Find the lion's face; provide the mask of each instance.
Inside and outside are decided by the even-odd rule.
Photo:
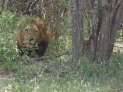
[[[28,24],[23,30],[24,34],[24,38],[23,43],[26,47],[30,48],[35,47],[37,46],[37,42],[40,37],[40,32],[36,25],[32,24]]]

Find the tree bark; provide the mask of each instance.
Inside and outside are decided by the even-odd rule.
[[[91,57],[95,60],[100,59],[109,59],[112,53],[114,45],[116,35],[118,28],[119,28],[122,21],[123,11],[123,0],[102,0],[104,1],[97,0],[98,2],[97,15],[96,22],[94,27],[95,27],[91,36],[93,37],[93,39],[92,43],[95,43],[90,45],[94,45],[90,48],[93,49],[94,49],[92,53],[93,53],[93,57]]]
[[[7,9],[7,6],[8,0],[0,0],[0,12],[1,12],[6,9]]]
[[[72,52],[73,56],[73,60],[75,60],[79,59],[80,55],[81,57],[82,49],[82,40],[81,42],[82,38],[81,39],[83,30],[83,25],[82,20],[83,22],[82,13],[82,8],[83,0],[72,0],[72,11],[71,9],[72,17],[72,50],[73,54]]]

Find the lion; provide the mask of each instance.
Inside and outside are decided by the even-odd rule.
[[[16,39],[16,43],[18,50],[19,48],[19,53],[21,56],[25,54],[29,55],[27,56],[32,56],[33,53],[41,57],[42,56],[44,55],[48,47],[49,41],[54,34],[54,30],[52,33],[52,31],[48,31],[48,30],[45,25],[43,20],[39,19],[31,18],[26,18],[28,19],[24,19],[24,21],[22,21],[17,29]]]

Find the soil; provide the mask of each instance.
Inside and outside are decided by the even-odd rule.
[[[3,69],[0,69],[0,92],[10,92],[8,91],[12,88],[11,87],[9,84],[12,80],[12,74],[9,72]]]

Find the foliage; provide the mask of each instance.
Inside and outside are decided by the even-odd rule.
[[[0,30],[3,31],[1,30],[5,31],[4,30],[12,29],[16,27],[16,24],[20,17],[16,16],[16,14],[14,13],[12,13],[8,11],[3,11],[0,15],[0,23],[1,21],[0,26]],[[9,26],[8,27],[8,25],[9,25]],[[2,28],[3,28],[3,29],[2,30]]]
[[[123,29],[121,29],[119,30],[118,31],[117,39],[119,37],[122,37],[123,35]]]
[[[7,11],[8,12],[2,12],[2,14],[0,16],[0,22],[1,20],[0,29],[0,39],[1,37],[0,42],[0,62],[3,62],[3,67],[8,70],[12,68],[16,68],[14,66],[15,61],[17,61],[17,57],[18,58],[16,49],[15,40],[14,41],[15,37],[15,33],[14,30],[17,25],[16,26],[17,22],[17,19],[18,21],[19,17],[12,13]]]

